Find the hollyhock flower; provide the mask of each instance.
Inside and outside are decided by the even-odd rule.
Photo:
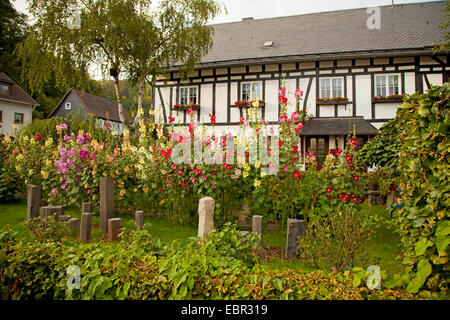
[[[288,117],[286,113],[284,112],[280,117],[280,122],[286,122],[288,119]]]
[[[59,124],[61,125],[59,126],[61,130],[67,130],[67,126],[64,122],[63,124]]]
[[[216,116],[214,115],[209,114],[210,120],[212,125],[213,123],[213,126],[216,122]]]
[[[181,187],[184,187],[185,186],[185,182],[181,181],[183,182],[180,182]]]
[[[212,183],[211,186],[212,189],[214,189],[218,186],[214,183]]]
[[[175,117],[169,117],[171,116],[168,117],[169,123],[173,123],[175,121]]]
[[[66,183],[65,183],[60,186],[62,190],[66,190],[68,184]]]
[[[172,166],[173,171],[174,170],[176,170],[176,165],[174,163]]]
[[[325,196],[328,198],[326,199],[330,199],[329,200],[333,197],[329,194]]]
[[[353,178],[353,180],[358,181],[359,179],[360,178],[356,175],[354,175]]]
[[[296,89],[295,94],[295,96],[296,100],[297,100],[303,96],[303,91],[299,89]]]
[[[282,168],[282,172],[287,172],[288,170],[288,166],[286,165]]]
[[[42,136],[40,134],[36,134],[35,139],[35,141],[41,141],[42,140]]]
[[[180,169],[178,169],[178,175],[182,175],[182,170]]]
[[[195,167],[194,172],[199,175],[203,172],[200,170],[201,169],[196,168]]]
[[[301,175],[299,171],[295,170],[293,173],[294,178],[301,178],[302,175]]]
[[[332,189],[331,187],[327,187],[326,190],[327,193],[331,193]]]
[[[348,160],[352,160],[353,156],[349,155],[351,154],[347,154],[346,153],[345,160],[350,161]]]
[[[298,122],[300,118],[300,114],[298,112],[294,111],[291,116],[291,121],[294,121],[292,122],[296,123]]]
[[[192,109],[188,109],[187,112],[187,113],[189,116],[193,116],[194,114]]]
[[[202,178],[205,183],[207,179],[207,178],[204,174],[202,177]]]
[[[58,194],[58,190],[56,188],[52,188],[52,191],[51,191],[53,195],[57,195]]]

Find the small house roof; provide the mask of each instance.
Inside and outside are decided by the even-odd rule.
[[[40,105],[30,96],[18,85],[3,72],[0,72],[0,82],[6,83],[7,84],[11,86],[11,89],[9,93],[1,93],[0,91],[0,99],[3,100],[7,100],[21,103],[30,105],[31,106]]]
[[[70,89],[64,96],[52,112],[47,116],[50,118],[58,108],[64,100],[66,96],[70,93],[75,94],[79,99],[81,104],[91,113],[97,117],[103,119],[108,119],[115,122],[121,122],[119,116],[117,102],[113,102],[105,98],[84,92],[83,90]],[[124,108],[125,117],[127,117],[127,110]]]
[[[304,123],[301,135],[306,136],[335,135],[346,135],[355,133],[357,135],[377,135],[377,129],[368,121],[361,117],[322,117],[320,118],[312,118],[308,121]]]

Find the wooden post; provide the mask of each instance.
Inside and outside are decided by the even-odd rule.
[[[203,238],[214,228],[214,213],[215,203],[213,198],[209,197],[205,197],[199,200],[198,214],[199,214],[198,237]]]
[[[90,241],[91,239],[92,219],[92,213],[82,213],[81,223],[80,232],[80,241],[86,243]]]
[[[80,230],[80,219],[78,218],[72,218],[68,220],[68,226],[70,230],[76,229],[74,230]]]
[[[34,185],[28,184],[27,187],[27,220],[28,220],[39,217],[40,213],[40,187]]]
[[[114,179],[106,177],[101,177],[100,180],[100,227],[106,234],[108,231],[108,220],[114,217]]]
[[[252,217],[252,231],[261,235],[261,240],[259,241],[259,245],[262,245],[263,226],[263,217],[260,215],[256,215]]]
[[[300,236],[304,236],[305,234],[305,222],[304,220],[294,219],[288,219],[287,226],[287,237],[286,250],[285,255],[286,259],[295,258],[298,248],[298,237]]]
[[[45,206],[40,208],[39,213],[41,219],[45,219],[53,215],[54,215],[56,220],[58,220],[60,216],[64,215],[63,214],[63,210],[62,206]]]

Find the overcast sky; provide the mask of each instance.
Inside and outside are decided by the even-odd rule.
[[[238,21],[245,17],[252,17],[256,19],[285,16],[304,14],[315,12],[330,11],[354,8],[363,8],[373,6],[391,5],[392,0],[216,0],[224,3],[228,13],[223,13],[212,21],[212,23],[221,23]],[[27,0],[13,0],[14,5],[19,11],[26,12],[27,4]],[[428,2],[436,0],[394,0],[394,4],[399,4],[419,2]]]

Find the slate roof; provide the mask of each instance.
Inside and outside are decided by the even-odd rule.
[[[71,92],[75,94],[80,100],[80,102],[89,112],[102,119],[107,119],[107,115],[109,112],[109,120],[117,122],[121,122],[118,111],[117,102],[112,102],[105,98],[87,93],[81,90],[70,89],[64,96],[60,102],[50,114],[48,117],[49,119],[58,108],[67,95]],[[125,119],[127,116],[127,111],[124,107]]]
[[[207,55],[201,60],[201,64],[217,64],[234,61],[251,63],[259,59],[263,61],[282,57],[286,58],[293,57],[298,60],[303,57],[318,57],[328,54],[360,53],[377,51],[391,54],[395,51],[431,49],[433,42],[442,36],[442,31],[438,26],[440,22],[444,21],[444,11],[447,1],[395,5],[393,9],[390,5],[381,7],[381,29],[370,30],[367,26],[367,20],[371,14],[367,12],[367,8],[335,11],[274,18],[250,20],[213,25],[214,29],[213,46]],[[268,48],[263,47],[266,41],[273,41],[273,46]]]
[[[313,118],[304,124],[301,135],[306,136],[331,135],[348,135],[349,133],[353,134],[353,130],[355,130],[356,135],[377,135],[377,130],[370,122],[366,120],[362,117],[340,117],[338,118],[324,117],[322,118]]]
[[[12,86],[11,87],[10,94],[0,92],[0,99],[5,100],[7,100],[28,104],[31,106],[39,105],[36,101],[27,94],[23,89],[7,76],[4,72],[0,72],[0,82],[3,82],[8,84]]]

